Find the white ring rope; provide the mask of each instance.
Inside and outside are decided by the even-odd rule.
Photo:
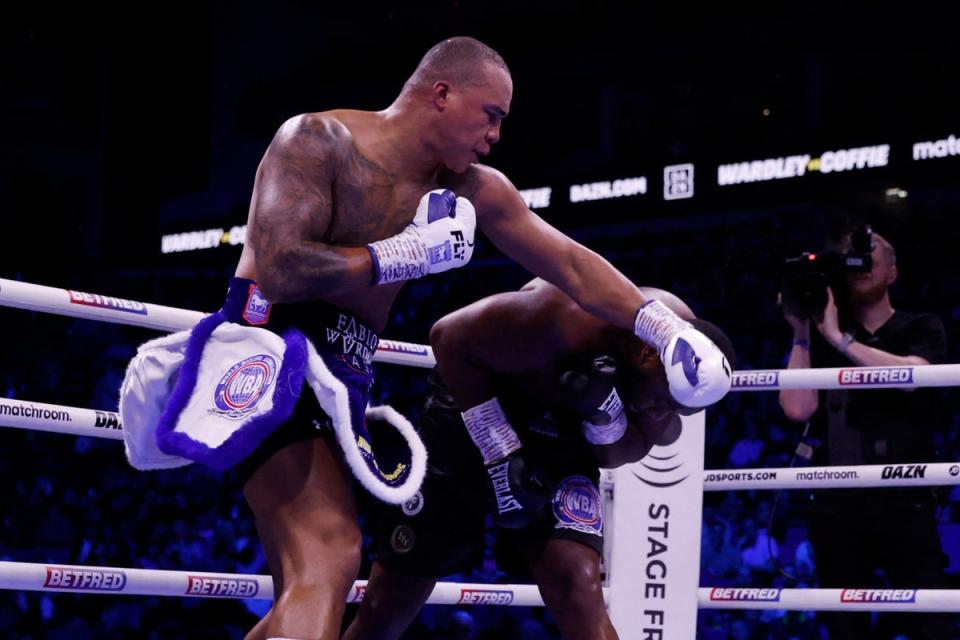
[[[0,398],[0,426],[84,436],[123,440],[122,427],[119,414],[115,412],[102,411],[11,399]]]
[[[174,332],[192,327],[207,314],[200,312],[69,290],[4,279],[0,279],[0,305],[34,311]]]
[[[270,576],[252,575],[11,562],[0,562],[0,589],[30,591],[83,593],[113,595],[117,594],[273,600],[273,586]],[[702,609],[751,609],[852,611],[956,612],[960,607],[960,590],[890,589],[799,589],[714,587],[698,589],[698,606]],[[427,600],[428,604],[451,605],[545,606],[536,585],[508,584],[450,583],[439,582]],[[346,603],[359,603],[365,595],[367,580],[357,580],[346,597]],[[604,589],[605,600],[609,597],[608,589]]]
[[[702,609],[755,609],[782,610],[912,612],[945,612],[956,613],[960,608],[960,590],[918,589],[838,589],[804,588],[800,589],[701,587],[698,591],[698,606]]]
[[[96,320],[173,332],[191,328],[206,315],[200,312],[112,297],[15,281],[0,278],[0,306],[4,306],[86,319]],[[431,368],[435,365],[435,360],[430,346],[391,340],[381,340],[374,358],[376,362]]]
[[[273,584],[270,576],[85,566],[14,562],[0,562],[0,589],[33,591],[199,597],[210,598],[273,599]],[[442,583],[437,584],[426,603],[445,605],[469,604],[474,605],[526,606],[545,606],[536,585],[459,583]],[[362,600],[366,590],[367,580],[355,581],[346,598],[346,603],[356,603]]]
[[[956,463],[913,463],[905,464],[814,467],[793,467],[758,469],[704,470],[704,491],[851,488],[858,487],[865,488],[917,486],[940,486],[960,484],[960,466]]]
[[[960,463],[918,463],[907,464],[818,467],[785,467],[781,468],[705,470],[704,491],[874,487],[939,486],[960,484]],[[120,440],[123,436],[119,413],[10,399],[0,399],[0,426]]]
[[[738,371],[733,373],[731,391],[767,391],[783,389],[808,389],[821,390],[854,388],[863,389],[931,387],[960,386],[960,364],[940,364],[935,365],[830,368]]]
[[[205,316],[201,312],[21,282],[0,278],[0,306],[4,306],[169,331],[188,329]],[[781,370],[734,371],[732,391],[766,391],[782,389],[895,388],[933,387],[960,385],[960,365],[955,364],[897,367],[863,367]],[[391,340],[382,340],[373,360],[380,362],[428,368],[435,366],[435,359],[430,346]]]

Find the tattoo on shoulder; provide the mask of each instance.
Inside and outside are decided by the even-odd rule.
[[[290,120],[281,127],[270,146],[260,167],[255,195],[254,239],[260,250],[289,246],[305,236],[311,228],[325,227],[329,220],[332,201],[332,186],[339,154],[338,149],[342,135],[335,131],[335,126],[320,117],[305,115]]]

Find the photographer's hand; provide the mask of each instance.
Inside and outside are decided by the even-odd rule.
[[[778,293],[777,299],[777,303],[783,311],[784,317],[793,330],[794,336],[794,341],[804,342],[808,343],[810,334],[810,324],[809,319],[804,318],[788,313],[783,305],[783,298],[782,293]]]
[[[843,334],[839,327],[838,312],[834,297],[832,290],[827,288],[828,298],[822,319],[816,323],[817,329],[824,338],[826,342],[835,348],[839,346],[843,339]]]
[[[828,300],[822,321],[817,323],[817,328],[830,345],[839,351],[855,365],[860,366],[878,367],[883,366],[908,366],[927,365],[931,363],[923,357],[915,355],[899,355],[874,348],[855,340],[851,336],[845,341],[844,334],[839,327],[837,309],[832,291],[828,287]],[[902,389],[906,392],[911,392],[915,389]]]
[[[778,295],[778,303],[784,310],[784,317],[793,329],[793,344],[790,352],[787,369],[801,369],[810,368],[810,320],[786,312],[782,300],[782,295]],[[805,422],[816,411],[818,404],[817,391],[808,389],[790,390],[781,389],[779,396],[780,404],[789,419],[799,422]]]

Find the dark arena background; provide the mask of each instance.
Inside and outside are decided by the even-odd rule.
[[[27,3],[4,9],[0,157],[1,278],[204,311],[216,310],[240,254],[254,172],[277,127],[294,114],[345,107],[379,111],[389,105],[425,50],[450,35],[473,35],[500,51],[516,85],[511,111],[487,163],[506,173],[538,215],[607,258],[636,282],[674,291],[732,335],[740,369],[783,368],[792,336],[777,304],[784,258],[826,247],[847,223],[868,223],[896,246],[900,276],[891,293],[894,307],[936,313],[947,326],[949,363],[960,357],[960,92],[959,10],[951,3],[904,2],[869,8],[801,3],[789,12],[686,3],[550,2],[462,2],[425,4],[297,3]],[[267,574],[251,515],[236,485],[202,467],[140,473],[128,466],[120,442],[6,428],[0,432],[0,561]],[[1,308],[0,397],[114,411],[123,371],[136,346],[157,332],[15,309]],[[270,605],[265,601],[35,593],[0,590],[0,635],[13,638],[241,638]],[[701,586],[816,586],[816,561],[808,549],[804,492],[754,491],[705,495]],[[787,466],[802,428],[784,417],[774,394],[732,394],[707,414],[707,469]],[[409,284],[398,301],[384,336],[424,344],[435,319],[485,295],[518,287],[531,277],[480,237],[470,266]],[[428,606],[405,638],[559,638],[554,622],[543,609]],[[827,638],[821,617],[813,612],[702,611],[698,638]],[[416,419],[426,386],[422,370],[379,364],[375,397]],[[472,582],[528,582],[532,579],[513,549],[497,544],[492,527],[482,565],[451,579]],[[939,525],[952,589],[960,582],[960,491],[940,488]],[[959,394],[939,391],[936,445],[940,462],[960,460]],[[777,541],[777,556],[759,564],[741,560],[761,531]],[[365,535],[364,578],[373,552]],[[365,524],[377,506],[364,502]]]

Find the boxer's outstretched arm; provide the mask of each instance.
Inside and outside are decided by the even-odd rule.
[[[349,133],[334,120],[313,114],[305,114],[290,119],[279,130],[267,150],[258,168],[251,205],[251,219],[247,240],[255,250],[257,279],[264,294],[271,302],[293,302],[319,298],[368,286],[371,282],[372,266],[369,252],[363,247],[340,247],[319,242],[329,228],[332,216],[332,191],[339,155],[338,150],[346,143]]]
[[[516,189],[503,174],[486,168],[486,174],[475,196],[479,227],[499,249],[534,274],[555,285],[587,311],[613,325],[633,331],[637,310],[646,300],[638,288],[604,258],[568,237],[547,223],[527,207]]]

